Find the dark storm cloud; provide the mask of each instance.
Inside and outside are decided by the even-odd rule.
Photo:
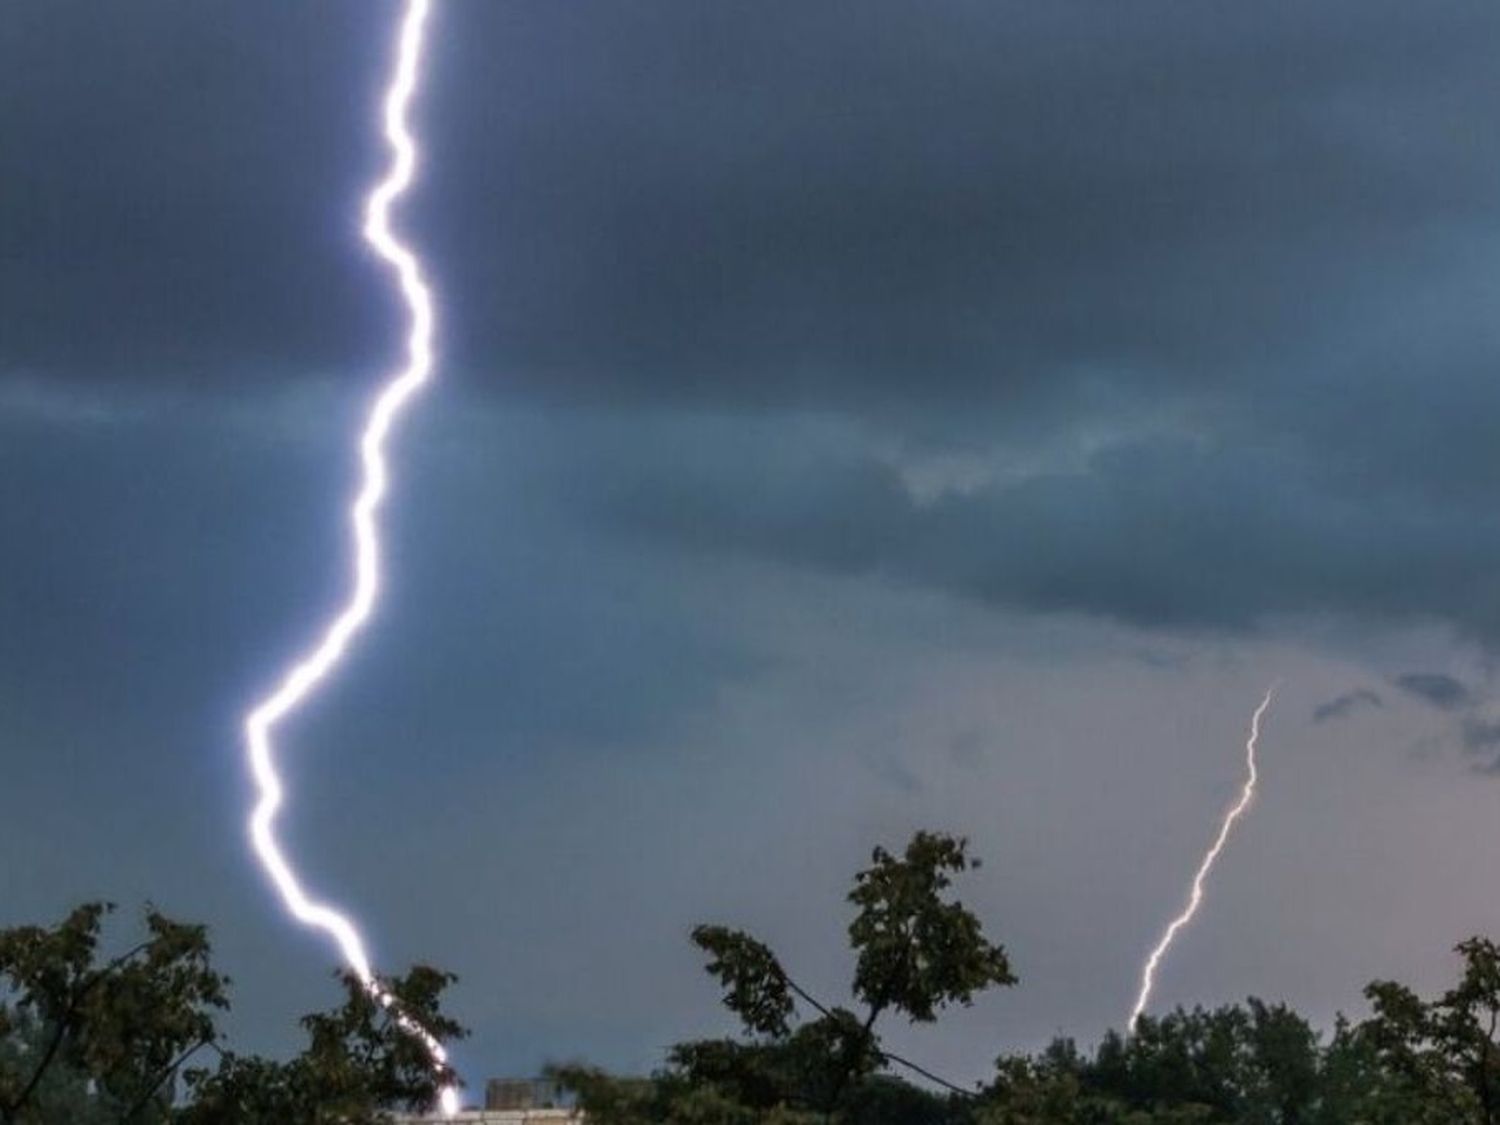
[[[1390,287],[1389,270],[1412,268],[1451,248],[1442,239],[1487,216],[1500,186],[1500,147],[1483,123],[1500,87],[1486,50],[1500,17],[1478,2],[1172,7],[891,2],[812,5],[783,3],[456,5],[444,11],[423,111],[432,153],[413,214],[449,303],[447,359],[488,383],[555,394],[848,401],[1008,398],[1095,374],[1146,387],[1215,384],[1276,359],[1320,354],[1328,333]],[[243,373],[204,370],[227,358],[289,370],[365,357],[381,294],[353,255],[354,203],[375,159],[370,103],[385,45],[366,5],[254,8],[224,3],[143,11],[42,3],[7,22],[4,181],[16,186],[6,233],[3,330],[7,364],[117,374],[126,368],[230,381]]]
[[[352,204],[378,159],[368,100],[383,60],[385,36],[369,5],[93,4],[25,0],[9,10],[0,32],[0,56],[9,89],[0,104],[0,180],[7,185],[0,249],[0,371],[241,390],[248,376],[277,370],[359,365],[382,353],[383,292],[359,256]]]
[[[540,24],[493,14],[462,39],[454,75],[481,71],[509,38],[536,36],[543,48],[506,74],[504,96],[488,101],[450,92],[436,117],[463,183],[444,182],[462,214],[488,214],[497,234],[491,255],[464,252],[472,233],[452,231],[450,280],[465,309],[456,328],[473,363],[503,362],[504,377],[555,394],[653,395],[704,401],[811,401],[872,411],[887,403],[1044,402],[1081,379],[1103,378],[1136,394],[1193,392],[1323,354],[1328,333],[1378,302],[1391,276],[1446,250],[1440,227],[1482,218],[1500,186],[1494,144],[1477,125],[1500,85],[1466,36],[1500,24],[1477,5],[1418,15],[1394,5],[1337,4],[1308,16],[1301,6],[1103,11],[1097,6],[875,4],[858,8],[742,5],[551,12]],[[563,58],[574,82],[564,91],[544,77]],[[527,143],[511,148],[473,140],[516,131]]]
[[[840,429],[779,418],[752,425],[743,418],[686,417],[675,422],[590,429],[537,478],[565,502],[579,505],[589,519],[707,552],[764,557],[837,574],[870,575],[1001,606],[1102,615],[1153,628],[1246,630],[1281,615],[1339,613],[1379,621],[1445,620],[1486,641],[1500,637],[1500,617],[1491,596],[1500,530],[1477,504],[1410,505],[1397,495],[1349,494],[1324,486],[1279,448],[1219,448],[1181,440],[1128,441],[1072,463],[986,477],[924,495],[913,487],[912,471]]]
[[[639,532],[831,570],[875,573],[997,604],[1092,613],[1158,627],[1247,628],[1279,615],[1332,611],[1384,620],[1439,618],[1489,640],[1500,636],[1493,418],[1499,415],[1500,142],[1490,124],[1500,93],[1500,10],[1479,0],[1108,6],[1086,3],[675,3],[475,4],[442,6],[420,116],[430,153],[405,221],[429,254],[443,298],[443,357],[449,382],[509,403],[526,396],[565,411],[613,407],[647,430],[682,411],[770,418],[773,432],[726,457],[690,425],[658,452],[643,439],[559,451],[566,503]],[[71,385],[171,382],[229,395],[315,370],[360,380],[391,345],[388,296],[357,243],[358,194],[379,159],[370,101],[386,46],[367,5],[105,10],[48,2],[24,5],[0,41],[12,93],[0,105],[0,181],[11,185],[0,241],[0,370]],[[796,448],[773,430],[811,413],[869,429],[855,451]],[[1042,468],[922,485],[920,464],[979,462],[1021,446],[1039,452]]]
[[[1345,718],[1360,708],[1371,707],[1378,708],[1383,706],[1382,696],[1370,689],[1357,689],[1339,695],[1316,706],[1313,712],[1313,722],[1318,723]]]
[[[1468,708],[1474,701],[1474,695],[1467,686],[1452,676],[1440,673],[1411,672],[1396,676],[1392,682],[1403,691],[1437,708],[1452,711]]]

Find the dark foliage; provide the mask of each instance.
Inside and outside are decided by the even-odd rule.
[[[340,974],[345,1000],[337,1009],[302,1019],[310,1042],[305,1052],[286,1062],[238,1055],[226,1048],[217,1020],[229,1006],[229,980],[212,969],[206,929],[171,921],[153,909],[146,912],[144,938],[120,955],[106,959],[100,952],[102,925],[112,906],[86,903],[54,928],[27,926],[0,932],[0,1123],[7,1125],[232,1125],[362,1125],[383,1120],[387,1108],[429,1108],[448,1076],[435,1074],[421,1046],[396,1024],[394,1012],[375,1002],[356,979]],[[395,1009],[418,1021],[442,1041],[459,1037],[464,1031],[440,1011],[440,996],[453,977],[419,965],[404,976],[382,982],[396,1000]],[[216,1065],[201,1065],[205,1053]]]
[[[848,898],[857,910],[848,932],[855,961],[851,1008],[825,1005],[797,984],[767,945],[723,926],[699,926],[692,935],[748,1038],[693,1041],[673,1047],[662,1070],[647,1079],[618,1079],[580,1065],[556,1070],[577,1091],[593,1125],[1152,1125],[1500,1125],[1500,947],[1477,937],[1457,947],[1463,968],[1458,985],[1431,1002],[1393,982],[1376,982],[1367,991],[1372,1013],[1358,1024],[1342,1018],[1324,1035],[1287,1006],[1260,1002],[1144,1017],[1130,1037],[1111,1031],[1090,1052],[1061,1039],[1037,1055],[1001,1055],[989,1086],[965,1090],[885,1051],[875,1028],[882,1014],[898,1011],[913,1022],[931,1022],[948,1004],[966,1004],[983,989],[1015,982],[1004,950],[987,939],[974,915],[946,897],[953,875],[974,867],[962,840],[920,832],[900,857],[878,848]]]
[[[717,925],[697,926],[691,939],[709,958],[705,969],[723,986],[723,1002],[739,1019],[749,1039],[683,1042],[669,1052],[666,1068],[649,1080],[617,1080],[585,1067],[558,1067],[554,1073],[577,1091],[590,1119],[604,1125],[633,1125],[637,1122],[858,1122],[873,1125],[942,1125],[969,1119],[952,1091],[939,1096],[881,1072],[913,1064],[885,1051],[876,1027],[884,1014],[900,1013],[912,1022],[929,1023],[949,1004],[967,1005],[983,989],[1015,983],[1004,949],[988,941],[974,913],[948,896],[953,876],[977,866],[962,839],[924,832],[914,836],[900,857],[877,847],[870,867],[858,873],[848,899],[856,911],[848,931],[855,964],[850,990],[853,1007],[825,1004],[794,981],[768,946],[747,934]]]

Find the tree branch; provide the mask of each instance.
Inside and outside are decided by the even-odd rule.
[[[903,1057],[876,1047],[876,1052],[884,1062],[898,1064],[916,1073],[943,1088],[957,1095],[972,1099],[976,1096],[974,1091],[964,1088],[941,1077],[921,1066]],[[783,971],[782,978],[789,989],[824,1017],[832,1017],[832,1011],[806,991]]]
[[[45,1073],[53,1061],[84,998],[99,982],[150,947],[154,939],[148,939],[113,960],[103,968],[97,971],[83,984],[75,989],[41,1060],[33,1074],[14,1102],[5,1107],[5,1120],[12,1120],[31,1098]]]
[[[165,1081],[171,1076],[195,1053],[212,1042],[211,1037],[204,1037],[185,1050],[162,1070],[157,1078],[121,1118],[121,1125],[128,1122],[150,1102]]]

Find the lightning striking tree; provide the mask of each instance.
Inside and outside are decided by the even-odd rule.
[[[351,917],[308,894],[274,833],[275,821],[284,800],[284,784],[276,768],[274,736],[280,724],[303,705],[340,663],[351,641],[372,616],[380,591],[380,540],[377,518],[388,488],[390,472],[384,447],[394,425],[413,397],[432,378],[434,304],[417,255],[397,237],[390,224],[390,208],[414,181],[418,149],[407,120],[408,110],[418,82],[431,0],[407,0],[397,36],[394,70],[383,103],[384,134],[393,156],[387,173],[373,188],[366,201],[364,237],[392,272],[409,315],[405,363],[382,384],[369,409],[359,445],[363,475],[349,511],[353,548],[353,570],[348,598],[324,628],[314,646],[294,661],[275,690],[252,708],[244,723],[250,766],[259,796],[249,822],[253,848],[291,914],[300,922],[332,937],[350,971],[378,1004],[392,1010],[401,1026],[423,1045],[436,1072],[445,1078],[441,1102],[448,1113],[458,1108],[445,1048],[429,1030],[400,1010],[395,996],[376,979],[364,940]]]

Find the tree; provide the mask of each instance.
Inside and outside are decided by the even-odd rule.
[[[1243,1006],[1175,1011],[1161,1017],[1143,1017],[1130,1037],[1108,1032],[1090,1058],[1068,1040],[1055,1041],[1040,1057],[1003,1057],[997,1061],[998,1078],[986,1097],[985,1125],[1178,1125],[1313,1125],[1320,1120],[1322,1071],[1318,1036],[1306,1021],[1287,1008],[1253,999]],[[1362,1117],[1339,1119],[1351,1125]]]
[[[1328,1044],[1323,1048],[1319,1068],[1319,1103],[1312,1119],[1317,1125],[1402,1125],[1423,1120],[1421,1102],[1403,1088],[1404,1084],[1386,1066],[1371,1025],[1354,1025],[1343,1016],[1339,1016]]]
[[[82,1125],[111,1125],[119,1118],[118,1109],[110,1113],[95,1092],[91,1091],[89,1078],[64,1060],[57,1059],[45,1070],[28,1102],[17,1110],[15,1119],[23,1121],[57,1120]],[[0,1016],[0,1073],[9,1083],[8,1095],[19,1093],[18,1076],[30,1076],[50,1041],[45,1029],[33,1016],[25,1012],[11,1012],[9,1025]]]
[[[1376,1014],[1361,1029],[1376,1053],[1379,1064],[1389,1074],[1389,1096],[1400,1101],[1413,1122],[1443,1122],[1494,1125],[1500,1118],[1500,1047],[1495,1039],[1500,1017],[1500,948],[1487,939],[1474,937],[1455,947],[1464,964],[1459,984],[1434,1001],[1426,1004],[1405,986],[1387,981],[1373,983],[1365,990]]]
[[[13,1123],[42,1120],[56,1108],[43,1103],[54,1067],[84,1078],[101,1105],[111,1105],[130,1121],[159,1121],[168,1113],[171,1079],[184,1060],[216,1039],[215,1015],[227,1007],[227,979],[211,969],[205,928],[174,923],[153,909],[146,910],[146,939],[104,964],[97,964],[102,919],[114,909],[110,904],[92,903],[79,907],[54,929],[27,925],[0,933],[0,976],[9,997],[0,1006],[0,1033],[24,1021],[32,1029],[34,1048],[20,1052],[13,1065],[0,1072],[0,1122]]]
[[[946,898],[954,876],[978,866],[963,839],[919,831],[900,856],[876,847],[870,867],[857,873],[848,901],[857,909],[847,931],[855,961],[851,993],[858,1010],[827,1005],[796,983],[770,948],[748,934],[719,925],[699,925],[691,939],[709,958],[705,969],[721,983],[724,1005],[740,1019],[747,1038],[686,1042],[670,1050],[667,1067],[651,1079],[620,1081],[584,1067],[559,1068],[554,1072],[577,1091],[590,1120],[605,1125],[633,1125],[637,1122],[791,1123],[804,1120],[925,1125],[958,1120],[951,1100],[877,1074],[891,1062],[927,1073],[884,1049],[876,1028],[882,1016],[898,1012],[914,1023],[932,1022],[945,1007],[968,1004],[984,989],[1016,982],[1004,950],[987,939],[977,918],[960,903]]]
[[[287,1063],[223,1052],[216,1070],[194,1069],[185,1075],[191,1101],[175,1119],[183,1125],[214,1125],[226,1121],[243,1125],[320,1124],[361,1125],[384,1121],[386,1109],[425,1110],[434,1106],[441,1088],[457,1079],[450,1069],[435,1070],[422,1044],[398,1024],[392,1010],[376,1002],[357,978],[345,971],[337,974],[345,993],[345,1002],[333,1011],[305,1016],[300,1023],[310,1038],[308,1048]],[[425,966],[417,966],[400,978],[381,978],[381,989],[396,998],[394,1010],[406,1014],[442,1042],[464,1036],[463,1029],[439,1010],[440,993],[456,978]]]
[[[428,1109],[452,1074],[434,1072],[422,1046],[396,1024],[395,1011],[413,1018],[442,1042],[465,1032],[440,1011],[441,994],[455,978],[424,965],[381,983],[396,999],[394,1011],[376,1003],[356,979],[340,973],[345,999],[337,1009],[302,1019],[310,1044],[303,1053],[284,1063],[226,1051],[217,1019],[229,1008],[228,980],[212,968],[206,928],[174,922],[151,908],[145,914],[145,938],[108,961],[100,953],[102,923],[114,908],[90,902],[52,928],[26,926],[0,932],[0,1122],[9,1125],[117,1123],[123,1125],[313,1125],[336,1122],[358,1125],[381,1120],[385,1108]],[[218,1066],[188,1068],[179,1091],[178,1078],[185,1065],[205,1049],[218,1054]]]

